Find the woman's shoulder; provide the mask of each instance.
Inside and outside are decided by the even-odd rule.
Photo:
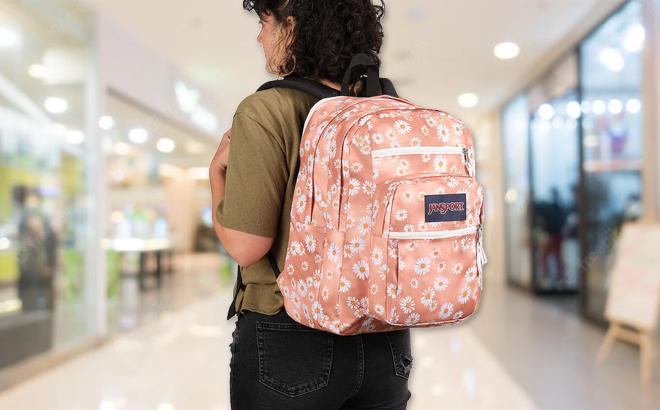
[[[262,119],[266,116],[277,118],[286,118],[287,115],[294,115],[309,109],[314,105],[318,98],[299,90],[286,88],[272,88],[265,90],[256,92],[245,97],[240,103],[235,114],[243,114],[255,119]]]

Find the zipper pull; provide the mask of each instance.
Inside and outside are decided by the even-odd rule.
[[[474,177],[473,173],[474,174],[472,165],[469,156],[469,152],[467,148],[463,146],[462,151],[465,159],[465,163],[466,167],[468,170],[468,175],[472,177]]]

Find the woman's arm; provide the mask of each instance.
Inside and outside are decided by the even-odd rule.
[[[236,262],[243,267],[248,267],[265,256],[272,246],[274,239],[227,228],[220,225],[215,218],[212,218],[215,231],[219,239],[223,246]],[[224,136],[213,159],[209,171],[209,176],[212,194],[212,209],[215,210],[223,199],[225,195],[225,187],[227,166],[231,133],[231,128]]]

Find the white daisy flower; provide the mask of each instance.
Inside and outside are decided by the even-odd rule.
[[[369,233],[370,233],[372,224],[371,222],[371,218],[368,216],[364,216],[366,217],[361,218],[359,223],[358,225],[358,229],[361,235],[365,235]]]
[[[452,272],[456,275],[462,273],[463,267],[462,263],[458,262],[460,263],[456,263],[452,269]]]
[[[452,129],[455,135],[458,136],[462,136],[463,134],[463,130],[460,124],[456,122],[454,122],[452,126]]]
[[[352,247],[348,244],[344,245],[344,256],[345,258],[349,258],[353,256],[354,255],[354,251]]]
[[[435,281],[434,282],[434,288],[439,291],[442,291],[446,289],[449,283],[449,282],[448,278],[440,276],[441,277],[436,277]]]
[[[465,277],[466,282],[472,282],[476,277],[477,273],[477,269],[473,266],[466,270]]]
[[[417,278],[413,277],[414,278],[411,278],[410,284],[413,289],[415,289],[417,288],[419,284],[419,280]]]
[[[364,280],[369,277],[369,265],[367,262],[363,261],[359,261],[353,265],[353,272],[357,275],[359,279]]]
[[[429,287],[422,292],[422,297],[420,301],[424,306],[429,306],[430,302],[434,299],[435,291],[430,287]]]
[[[340,283],[339,290],[342,292],[347,292],[349,288],[350,290],[351,285],[351,281],[342,276],[340,279]]]
[[[358,300],[354,297],[351,296],[347,298],[347,304],[352,310],[358,308],[359,308],[359,304]]]
[[[397,294],[397,292],[396,285],[392,284],[388,286],[387,291],[388,296],[392,298],[396,298]]]
[[[402,135],[404,135],[411,131],[411,127],[410,124],[404,121],[400,120],[399,120],[395,122],[394,126],[397,131],[398,132]]]
[[[444,319],[448,317],[452,314],[453,310],[453,304],[450,302],[445,302],[441,307],[439,313],[439,318]]]
[[[419,275],[426,275],[430,270],[430,261],[427,257],[423,257],[418,259],[415,261],[414,271]]]
[[[315,238],[311,235],[307,235],[305,239],[305,245],[307,249],[310,253],[315,252],[316,248],[316,242]]]
[[[450,131],[445,125],[441,124],[439,124],[436,130],[439,138],[444,142],[448,142],[450,138]]]
[[[413,241],[406,243],[406,250],[408,251],[412,251],[416,249],[417,247],[417,243]]]
[[[408,316],[406,323],[408,325],[413,325],[419,322],[420,317],[419,313],[417,313],[415,312]]]
[[[438,155],[434,157],[434,162],[433,162],[436,173],[442,173],[446,171],[447,167],[447,158],[443,155]]]
[[[444,261],[440,261],[437,266],[437,270],[440,272],[443,272],[446,266],[446,262]]]
[[[402,221],[406,219],[408,214],[407,211],[408,210],[403,209],[396,211],[395,217],[398,221]]]
[[[385,308],[381,305],[378,304],[374,305],[374,309],[375,313],[382,316],[385,312]]]
[[[331,262],[335,262],[339,261],[340,257],[340,251],[338,245],[334,243],[331,243],[328,250],[327,254],[328,258]]]
[[[471,294],[471,288],[467,285],[462,288],[458,299],[461,304],[462,304],[466,303],[469,299]]]
[[[302,297],[306,296],[307,291],[307,287],[304,281],[303,280],[299,280],[296,288],[298,292]]]
[[[372,257],[371,259],[374,264],[374,265],[378,266],[379,265],[383,262],[383,254],[382,250],[378,248],[374,248],[372,252]]]
[[[414,307],[415,303],[414,300],[409,296],[408,296],[400,300],[400,306],[404,313],[411,313],[416,308]]]

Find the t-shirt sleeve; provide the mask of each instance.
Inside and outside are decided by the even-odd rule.
[[[243,113],[236,113],[233,119],[226,175],[225,196],[216,209],[215,216],[218,223],[227,228],[266,237],[276,238],[288,176],[286,157],[283,141],[248,115]]]

